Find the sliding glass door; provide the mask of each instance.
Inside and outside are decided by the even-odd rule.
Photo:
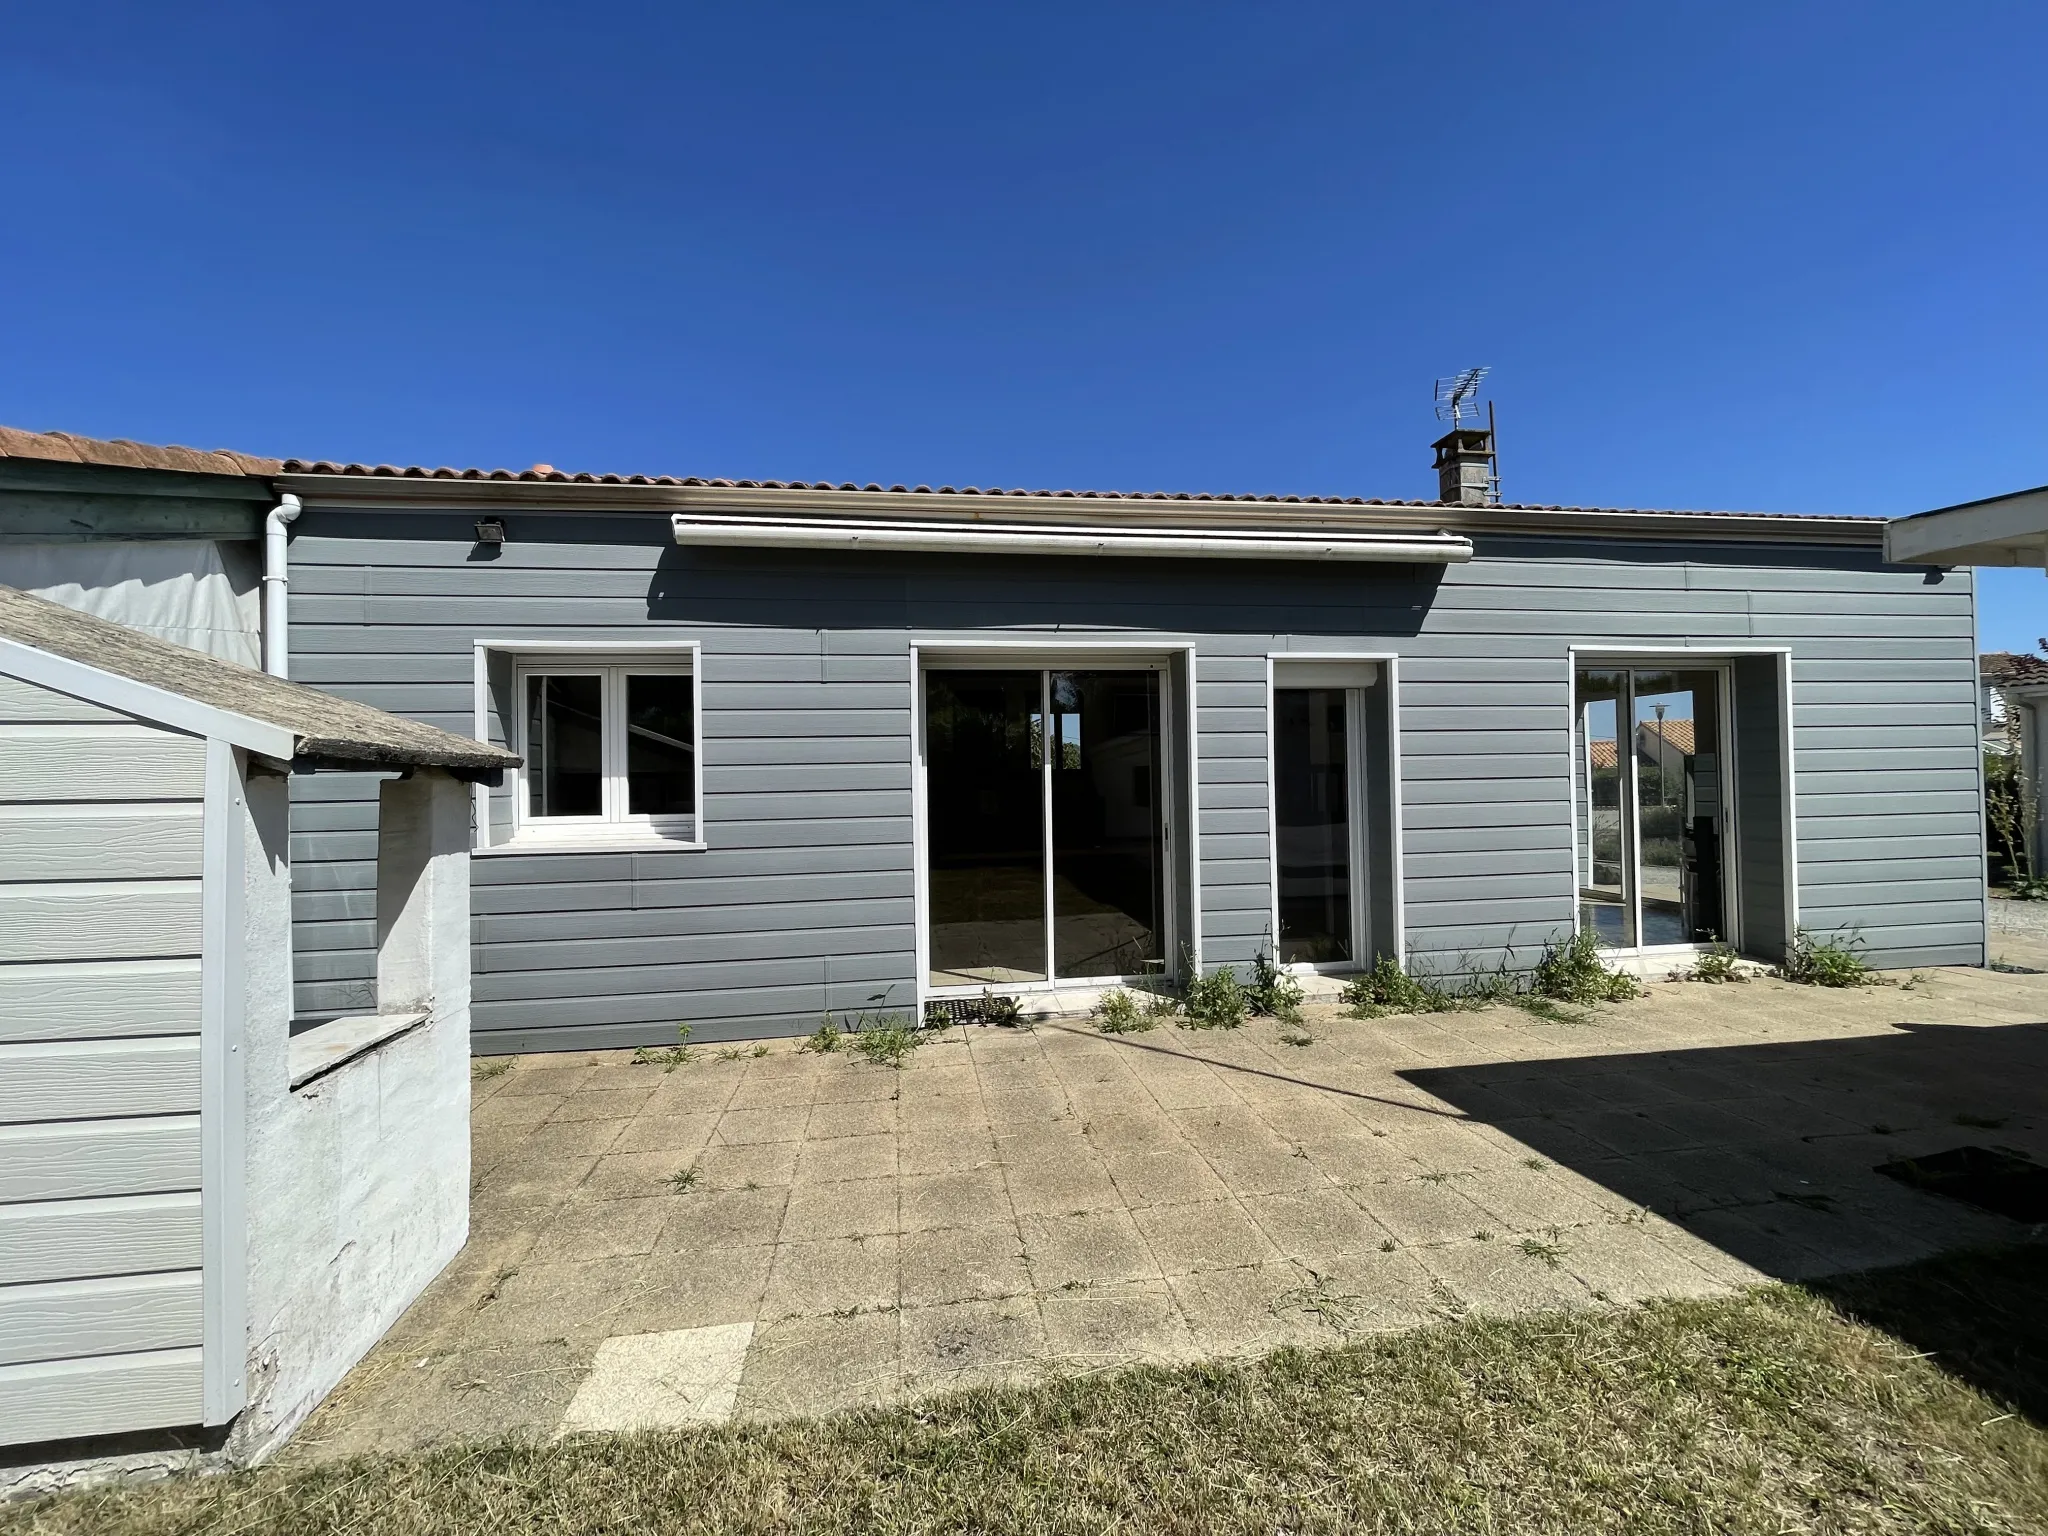
[[[924,672],[928,985],[948,987],[1127,977],[1158,970],[1166,958],[1164,744],[1160,674],[1151,670],[990,670],[945,668]]]
[[[1727,676],[1723,668],[1677,669],[1624,667],[1582,667],[1576,672],[1575,793],[1579,808],[1579,924],[1620,948],[1703,944],[1721,940],[1729,933],[1722,865],[1728,824],[1723,717]]]

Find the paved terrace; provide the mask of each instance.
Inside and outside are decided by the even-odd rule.
[[[784,1041],[730,1060],[711,1047],[671,1071],[615,1053],[526,1057],[476,1082],[473,1230],[468,1248],[311,1422],[289,1454],[311,1458],[475,1436],[822,1412],[982,1383],[1309,1346],[1475,1312],[1614,1305],[1909,1260],[1948,1246],[2018,1239],[2020,1225],[1873,1174],[1876,1163],[1965,1144],[2002,1144],[2048,1162],[2048,974],[1952,970],[1864,992],[1825,992],[1778,983],[1664,985],[1580,1024],[1543,1023],[1517,1010],[1363,1022],[1312,1009],[1304,1046],[1264,1019],[1233,1033],[1165,1028],[1111,1039],[1079,1025],[948,1030],[900,1071]],[[2048,969],[2048,940],[2017,935],[1993,946],[2003,960]]]

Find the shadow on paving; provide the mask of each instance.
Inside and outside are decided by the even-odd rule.
[[[1951,1249],[2020,1243],[2048,1231],[1878,1174],[1878,1166],[1967,1146],[1995,1148],[2048,1164],[2048,1023],[1997,1026],[1900,1025],[1891,1034],[1404,1070],[1400,1077],[1768,1275],[1810,1287],[2042,1416],[2042,1356],[2048,1353],[2048,1308],[2023,1316],[1997,1286],[1973,1288],[1891,1269]]]

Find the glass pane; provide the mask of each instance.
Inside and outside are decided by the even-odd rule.
[[[1046,963],[1043,833],[1043,729],[1041,672],[935,671],[926,673],[926,759],[929,866],[928,927],[932,986],[1044,980]]]
[[[1644,671],[1634,674],[1634,745],[1643,936],[1645,945],[1713,942],[1722,936],[1721,847],[1723,824],[1719,750],[1717,673]]]
[[[1580,670],[1574,680],[1577,708],[1575,777],[1580,809],[1580,924],[1609,945],[1634,947],[1634,921],[1624,877],[1628,855],[1618,723],[1625,674],[1607,670]]]
[[[626,741],[629,814],[637,815],[689,815],[695,811],[693,680],[688,674],[639,674],[626,677]]]
[[[534,817],[602,815],[602,769],[601,678],[587,676],[528,676],[525,780],[528,787],[528,814]]]
[[[1053,891],[1055,974],[1063,978],[1143,975],[1146,962],[1163,960],[1161,912],[1163,867],[1159,784],[1160,752],[1158,674],[1151,672],[1053,672],[1050,677],[1052,763]]]
[[[1278,842],[1279,959],[1284,962],[1343,962],[1353,960],[1351,881],[1350,772],[1344,689],[1276,689],[1274,712],[1275,817]]]

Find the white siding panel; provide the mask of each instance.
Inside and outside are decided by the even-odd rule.
[[[130,717],[15,677],[0,675],[0,723],[132,724]]]
[[[0,1287],[0,1365],[196,1346],[200,1343],[201,1279],[196,1270],[165,1274],[111,1277],[40,1284]]]
[[[105,1038],[145,1035],[197,1034],[200,1027],[200,961],[195,957],[152,960],[9,965],[0,968],[0,1042]]]
[[[0,802],[196,799],[203,794],[205,745],[202,739],[140,724],[100,725],[0,725]]]
[[[0,962],[177,957],[197,954],[200,941],[200,881],[199,880],[43,884],[0,887]]]
[[[200,1187],[200,1135],[197,1115],[134,1120],[114,1120],[0,1128],[0,1203],[195,1190]]]
[[[199,1348],[182,1349],[0,1368],[0,1444],[17,1444],[104,1432],[110,1423],[129,1429],[168,1428],[199,1424],[202,1416],[202,1368]]]
[[[0,1045],[0,1124],[198,1112],[200,1089],[200,1049],[196,1035],[163,1039],[127,1039]]]
[[[0,805],[0,881],[156,879],[195,879],[200,875],[202,804],[198,801],[161,803]]]
[[[196,1192],[0,1206],[0,1285],[5,1285],[198,1268],[201,1262],[200,1195]]]

